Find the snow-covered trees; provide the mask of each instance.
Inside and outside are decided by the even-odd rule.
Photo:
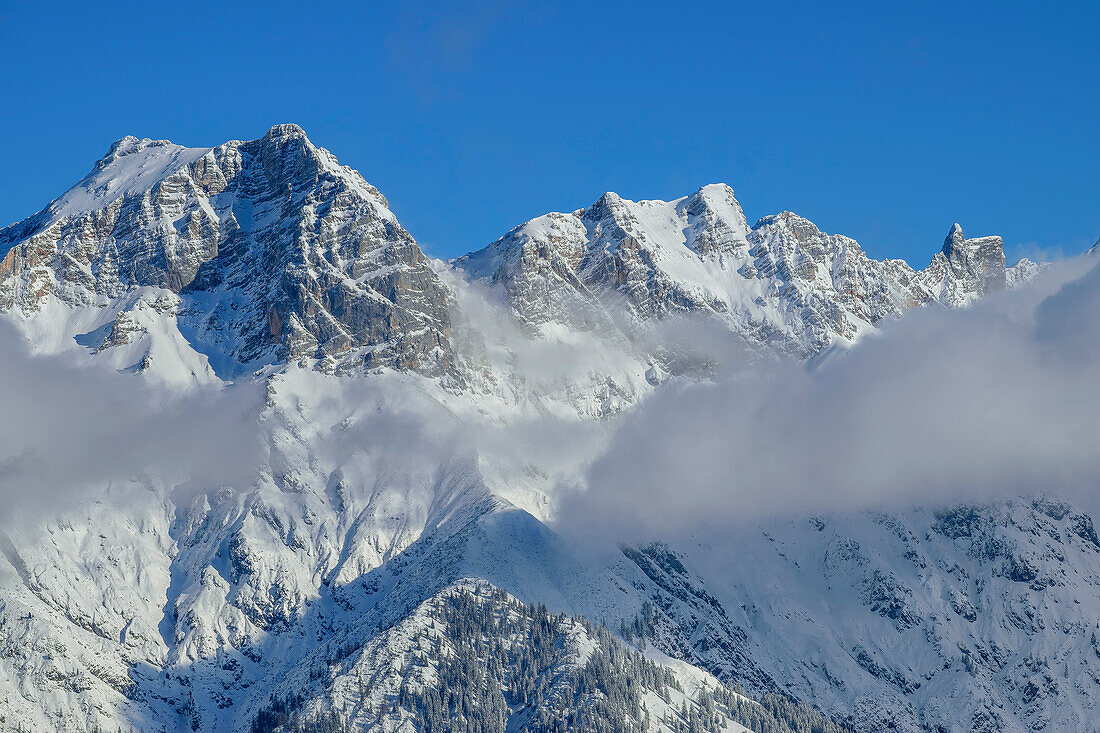
[[[482,583],[445,591],[431,601],[430,621],[416,630],[415,652],[408,655],[394,694],[386,694],[379,704],[370,704],[370,682],[356,678],[359,710],[369,709],[369,715],[348,715],[346,710],[325,709],[309,714],[307,701],[296,695],[276,699],[253,720],[252,733],[341,733],[352,730],[440,733],[505,733],[648,733],[656,730],[677,733],[718,733],[732,720],[760,733],[844,733],[845,729],[833,723],[811,707],[769,694],[758,704],[728,686],[708,683],[687,693],[671,668],[655,662],[599,625],[584,618],[551,613],[543,604],[523,604],[499,589]],[[655,611],[648,605],[623,636],[641,639],[652,633]],[[357,650],[341,648],[341,656],[353,656]]]

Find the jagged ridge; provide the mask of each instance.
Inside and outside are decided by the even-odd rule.
[[[630,201],[608,192],[590,207],[569,214],[551,213],[525,223],[482,250],[453,261],[472,278],[501,286],[514,313],[533,329],[553,320],[581,329],[621,322],[616,311],[623,304],[637,322],[677,314],[710,315],[723,321],[731,331],[752,343],[776,346],[803,356],[814,355],[833,343],[853,343],[866,330],[909,309],[935,302],[954,308],[1034,274],[1035,265],[1025,259],[1006,272],[1001,238],[965,239],[957,223],[927,269],[917,272],[902,260],[872,261],[851,238],[823,233],[811,222],[790,212],[764,217],[750,228],[731,188],[717,183],[675,201]]]

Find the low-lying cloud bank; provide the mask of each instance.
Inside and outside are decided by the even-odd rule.
[[[433,410],[383,409],[354,429],[313,448],[335,465],[349,464],[360,451],[385,457],[386,464],[418,470],[440,456],[480,455],[499,468],[498,490],[530,461],[578,478],[575,488],[562,489],[556,526],[565,532],[615,540],[670,539],[697,531],[735,532],[742,524],[768,516],[991,499],[1044,492],[1064,495],[1095,511],[1100,503],[1100,270],[1094,257],[1062,262],[1027,288],[998,295],[961,312],[928,307],[887,326],[851,350],[834,352],[819,365],[763,360],[747,371],[744,353],[700,324],[664,324],[659,343],[685,342],[687,351],[742,368],[710,382],[673,381],[621,418],[599,422],[537,416],[481,425],[436,406]],[[31,511],[51,511],[97,494],[106,486],[150,475],[186,494],[222,487],[249,488],[265,460],[262,383],[178,394],[96,365],[92,359],[29,356],[24,338],[9,324],[0,320],[0,525]],[[616,344],[600,350],[583,341],[554,349],[547,343],[510,357],[521,367],[534,362],[535,382],[565,382],[598,363],[615,364]],[[497,336],[505,343],[527,343],[511,332]]]
[[[25,339],[10,322],[0,322],[0,502],[0,523],[18,522],[33,514],[62,510],[111,486],[152,475],[184,492],[199,492],[219,487],[247,485],[253,480],[261,453],[256,420],[263,402],[260,384],[177,394],[132,376],[103,368],[88,359],[31,356]]]
[[[928,307],[889,325],[848,352],[834,353],[815,369],[794,362],[700,384],[684,384],[659,391],[618,428],[607,451],[590,466],[585,487],[564,498],[557,524],[561,529],[613,540],[641,541],[703,531],[735,531],[742,523],[767,516],[990,499],[1043,492],[1062,494],[1093,510],[1100,487],[1100,276],[1095,257],[1061,263],[1024,290],[1003,293],[960,312]]]

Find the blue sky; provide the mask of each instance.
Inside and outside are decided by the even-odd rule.
[[[1100,3],[578,3],[356,3],[170,4],[66,5],[0,0],[0,132],[7,143],[0,168],[0,226],[28,216],[84,176],[113,140],[129,133],[197,146],[258,137],[274,122],[293,121],[382,190],[398,217],[431,254],[449,257],[482,246],[520,222],[547,211],[580,209],[609,189],[629,198],[674,198],[717,180],[732,185],[750,220],[789,208],[829,231],[855,236],[874,257],[901,257],[923,267],[956,219],[969,235],[1002,233],[1011,257],[1037,249],[1075,254],[1100,236]]]

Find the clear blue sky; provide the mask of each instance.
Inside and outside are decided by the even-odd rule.
[[[130,133],[199,147],[260,136],[273,123],[291,120],[384,191],[398,217],[431,254],[449,257],[483,245],[518,223],[547,211],[580,209],[609,189],[631,198],[674,198],[716,180],[732,184],[750,219],[789,208],[828,230],[856,237],[873,256],[903,257],[923,267],[956,219],[969,235],[1001,233],[1012,256],[1036,247],[1075,253],[1100,236],[1100,11],[1097,3],[684,3],[389,3],[269,3],[225,7],[206,3],[72,4],[0,1],[0,132],[5,142],[0,172],[0,226],[31,214],[85,175],[113,140]]]

